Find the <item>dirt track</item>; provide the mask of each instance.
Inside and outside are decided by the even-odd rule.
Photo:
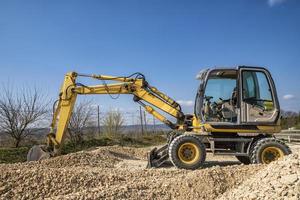
[[[114,146],[112,147],[102,147],[92,151],[80,152],[38,162],[11,164],[4,164],[0,165],[0,199],[105,199],[186,199],[216,199],[217,197],[225,199],[238,199],[244,196],[251,200],[250,196],[244,195],[250,191],[244,191],[245,194],[240,193],[239,185],[246,183],[250,189],[257,185],[257,179],[262,178],[262,173],[266,170],[274,170],[278,166],[284,165],[289,169],[291,173],[296,173],[295,185],[299,181],[300,171],[299,159],[292,157],[285,161],[281,161],[281,164],[266,166],[262,165],[240,165],[236,159],[231,157],[213,157],[209,155],[203,169],[193,171],[181,170],[175,168],[167,165],[163,168],[157,169],[145,169],[146,163],[146,154],[150,148],[126,148]],[[292,169],[288,165],[291,159],[295,160]],[[294,191],[289,193],[293,197]],[[253,181],[250,177],[256,177]],[[267,169],[271,166],[273,169]],[[248,187],[245,184],[243,188]]]

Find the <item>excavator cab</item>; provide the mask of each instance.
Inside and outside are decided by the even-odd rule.
[[[200,85],[196,97],[192,126],[189,126],[190,115],[186,115],[185,123],[188,128],[184,130],[183,134],[177,130],[169,139],[167,144],[160,149],[154,149],[150,153],[148,166],[153,167],[160,166],[167,157],[177,168],[192,169],[196,169],[202,165],[205,159],[206,152],[210,152],[214,155],[229,155],[234,156],[241,162],[245,164],[256,163],[262,163],[267,164],[283,157],[291,152],[288,146],[282,141],[275,138],[273,134],[281,130],[280,123],[280,108],[274,83],[270,73],[266,68],[257,67],[239,66],[241,67],[227,69],[221,68],[210,69],[201,71],[197,77],[200,81]]]
[[[210,125],[212,129],[257,129],[258,126],[271,126],[278,129],[280,121],[280,109],[274,83],[268,70],[264,68],[242,66],[235,69],[218,69],[204,70],[198,75],[198,79],[201,81],[196,98],[195,107],[195,114],[200,121],[204,124]]]

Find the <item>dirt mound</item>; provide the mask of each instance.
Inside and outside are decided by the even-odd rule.
[[[113,168],[115,164],[125,159],[128,160],[133,160],[146,158],[147,152],[142,149],[137,149],[125,147],[113,146],[108,147],[102,147],[92,151],[82,151],[75,153],[70,154],[61,156],[46,160],[41,161],[40,165],[44,166],[57,168],[58,167],[70,167],[83,166],[98,167]]]
[[[37,162],[10,164],[4,164],[0,165],[0,199],[107,199],[209,199],[215,199],[222,194],[231,195],[225,191],[233,191],[240,185],[249,181],[247,180],[250,176],[261,178],[258,174],[267,171],[266,177],[271,176],[272,169],[269,168],[275,164],[268,166],[269,170],[262,170],[267,166],[261,165],[235,165],[239,163],[231,157],[213,157],[209,156],[203,168],[196,171],[180,170],[168,165],[163,168],[157,169],[145,169],[147,162],[145,157],[150,148],[129,148],[114,146],[109,147],[102,147],[92,151],[84,151],[58,157],[43,161]],[[289,167],[285,168],[281,165],[283,170],[293,172],[295,167]],[[228,196],[228,198],[238,198],[238,192],[236,196]],[[227,165],[223,167],[217,165]],[[289,160],[294,157],[290,156]]]
[[[235,199],[283,199],[296,200],[300,199],[300,151],[299,151],[284,158],[283,160],[271,163],[263,170],[259,172],[255,175],[236,188],[223,194],[220,200]]]
[[[215,199],[219,194],[240,183],[250,174],[250,175],[260,168],[260,166],[255,166],[255,171],[251,166],[239,166],[242,167],[236,170],[233,167],[215,167],[208,169],[198,170],[192,171],[172,169],[159,169],[141,170],[134,173],[127,173],[124,171],[119,171],[117,177],[114,177],[118,180],[113,184],[110,182],[106,182],[107,186],[100,185],[96,187],[90,187],[83,190],[65,195],[52,196],[50,199],[81,199],[83,195],[87,199],[99,199],[103,198],[108,199],[174,199],[172,198],[181,199]]]

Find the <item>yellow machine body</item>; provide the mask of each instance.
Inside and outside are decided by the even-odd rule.
[[[280,118],[273,115],[281,115],[277,111],[279,107],[275,88],[269,74],[262,68],[255,68],[260,72],[266,72],[269,81],[272,87],[273,95],[272,101],[263,102],[259,109],[242,98],[244,94],[243,88],[244,86],[240,78],[245,70],[251,71],[253,68],[245,67],[240,67],[230,71],[219,69],[219,71],[211,70],[201,74],[202,83],[200,85],[195,104],[195,113],[191,115],[183,113],[179,104],[173,99],[148,83],[140,72],[127,77],[120,77],[100,75],[89,75],[72,72],[66,74],[59,94],[59,98],[55,106],[51,126],[51,130],[47,137],[47,145],[42,149],[49,152],[51,156],[59,155],[62,147],[72,112],[78,95],[103,95],[124,94],[133,95],[133,100],[143,106],[145,110],[157,119],[168,126],[178,134],[209,135],[214,136],[220,133],[226,138],[225,133],[230,137],[235,134],[242,136],[253,136],[262,134],[269,135],[280,131]],[[210,102],[213,97],[206,97],[205,91],[207,85],[211,79],[214,81],[218,78],[223,79],[227,78],[234,79],[232,74],[235,74],[237,81],[238,94],[242,94],[236,97],[232,97],[228,100],[222,100],[221,104],[217,102]],[[275,109],[274,113],[270,118],[275,119],[270,122],[257,122],[251,123],[247,122],[249,115],[254,115],[251,113],[258,112],[260,116],[263,111],[267,112]],[[101,80],[103,84],[88,86],[77,82],[77,76]],[[222,111],[214,111],[215,107],[221,106],[223,111],[230,102],[232,107],[235,107],[234,117],[225,117],[228,113],[220,114]],[[193,144],[188,143],[183,149],[187,149],[191,147],[197,155],[200,154]],[[37,156],[31,150],[28,160],[38,160]],[[175,122],[170,121],[163,113],[177,120]],[[243,114],[244,108],[249,110],[249,113]],[[239,105],[231,102],[236,99]],[[252,78],[247,73],[245,77]],[[36,150],[40,156],[41,150]],[[114,83],[107,83],[104,81],[109,81]],[[205,138],[210,142],[210,138]],[[253,98],[248,100],[253,101]],[[182,153],[181,157],[185,156]]]

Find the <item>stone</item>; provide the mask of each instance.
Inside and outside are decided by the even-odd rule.
[[[289,174],[291,175],[286,175],[282,177],[281,176],[280,182],[284,184],[289,185],[294,184],[298,179],[298,178],[297,174]]]

